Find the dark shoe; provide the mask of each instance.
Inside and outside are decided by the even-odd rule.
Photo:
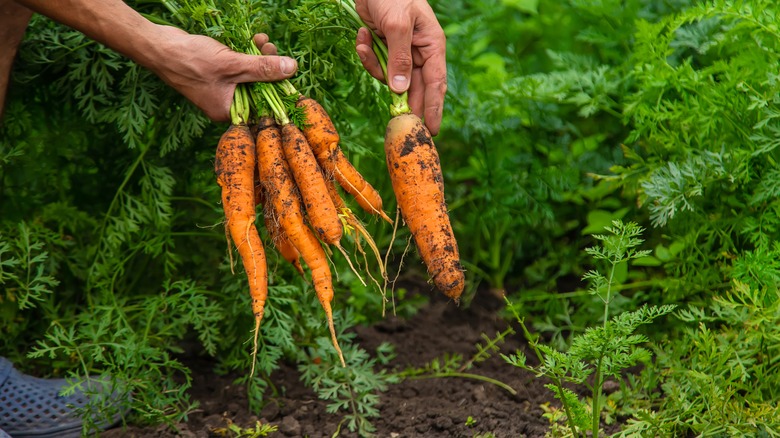
[[[86,392],[99,394],[102,389],[108,390],[107,386],[97,380],[91,380],[80,385],[72,394],[65,396],[61,395],[62,390],[70,385],[65,379],[42,379],[24,375],[17,371],[7,359],[0,357],[0,438],[4,438],[3,432],[14,438],[77,438],[81,436],[83,422],[76,409],[86,407],[88,399]],[[116,425],[121,417],[120,413],[109,420],[95,422],[100,428],[105,429]],[[116,397],[108,396],[107,400],[116,404]],[[86,390],[93,387],[92,391]]]

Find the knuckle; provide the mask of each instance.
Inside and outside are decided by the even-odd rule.
[[[443,29],[439,26],[436,26],[431,30],[432,34],[432,39],[437,42],[444,48],[446,45],[446,35]]]
[[[258,61],[258,75],[264,78],[267,78],[272,76],[274,72],[274,68],[268,60],[261,57]]]
[[[438,86],[439,90],[442,94],[446,93],[446,92],[448,88],[448,84],[446,76],[445,76],[441,78],[441,79]]]
[[[385,35],[395,35],[410,34],[412,30],[411,23],[409,20],[405,20],[398,18],[389,18],[383,21],[381,26],[383,31]]]
[[[413,60],[410,52],[404,51],[393,54],[392,63],[397,67],[403,69],[411,69],[413,65]]]

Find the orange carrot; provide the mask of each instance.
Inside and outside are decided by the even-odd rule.
[[[342,187],[355,198],[358,204],[368,213],[378,215],[390,223],[393,223],[383,210],[383,203],[381,197],[374,187],[370,185],[348,160],[339,146],[339,136],[328,114],[316,100],[301,95],[296,105],[303,109],[306,117],[306,123],[303,132],[319,163],[327,175],[333,175]]]
[[[259,180],[259,174],[255,165],[254,180],[254,189],[255,197],[254,195],[255,203],[256,208],[264,203],[263,194]],[[256,135],[253,134],[253,138],[256,138]]]
[[[303,109],[305,115],[306,121],[305,125],[302,130],[307,139],[312,146],[316,145],[318,152],[315,154],[330,154],[339,147],[340,139],[339,135],[328,114],[322,106],[314,99],[300,95],[296,106]]]
[[[219,141],[216,153],[215,170],[217,181],[222,190],[222,203],[226,218],[226,228],[241,257],[248,279],[255,324],[253,358],[256,357],[259,328],[268,294],[267,282],[268,278],[265,252],[255,225],[255,192],[254,187],[255,151],[254,143],[250,130],[245,124],[232,124],[222,136]],[[252,375],[255,363],[253,359]]]
[[[334,296],[332,281],[332,277],[324,250],[313,232],[304,222],[303,211],[298,190],[293,181],[282,147],[282,136],[278,127],[270,117],[264,117],[260,120],[257,141],[258,165],[261,182],[269,199],[270,205],[279,221],[281,228],[298,251],[306,264],[310,268],[315,292],[326,314],[333,344],[343,365],[345,364],[336,336],[333,320],[331,304]]]
[[[301,276],[305,276],[300,260],[300,254],[281,229],[279,219],[275,216],[273,208],[264,208],[264,222],[275,247],[286,261],[292,264]]]
[[[281,128],[283,151],[290,169],[301,194],[310,223],[320,237],[325,243],[338,246],[340,240],[342,236],[342,229],[338,214],[328,194],[323,177],[316,159],[305,137],[299,128],[290,122]]]
[[[402,215],[411,232],[421,257],[427,266],[428,272],[437,288],[447,296],[457,301],[462,293],[465,283],[463,269],[460,263],[457,245],[450,222],[444,197],[443,178],[438,154],[430,134],[420,118],[412,114],[402,114],[391,119],[386,129],[385,142],[386,159],[394,192]]]
[[[263,207],[263,212],[264,223],[274,246],[283,258],[293,265],[293,266],[303,277],[304,273],[300,261],[300,255],[280,228],[278,219],[275,217],[273,209],[262,206],[267,202],[259,176],[258,166],[255,166],[255,200],[256,206]]]

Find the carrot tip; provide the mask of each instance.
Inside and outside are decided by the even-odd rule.
[[[392,219],[382,210],[380,210],[379,213],[380,217],[390,224],[392,225],[393,223]]]
[[[324,308],[328,322],[329,329],[331,336],[333,345],[336,350],[339,357],[341,363],[344,368],[346,365],[341,348],[340,347],[337,338],[334,324],[333,320],[332,311],[329,304],[323,302],[322,304]]]
[[[259,336],[260,324],[262,318],[262,314],[260,317],[255,317],[255,325],[253,341],[252,362],[250,374],[250,378],[253,377],[255,371],[256,365],[257,356],[258,348],[258,340]]]

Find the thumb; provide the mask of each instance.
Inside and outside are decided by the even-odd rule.
[[[387,82],[392,91],[399,94],[405,92],[409,87],[413,63],[411,50],[413,27],[412,22],[406,21],[405,22],[397,23],[393,26],[387,26],[387,30],[384,32],[387,41],[388,51]]]
[[[292,58],[284,56],[265,56],[242,54],[238,53],[238,70],[234,78],[238,83],[257,82],[271,82],[286,79],[294,75],[297,70],[297,62]]]

